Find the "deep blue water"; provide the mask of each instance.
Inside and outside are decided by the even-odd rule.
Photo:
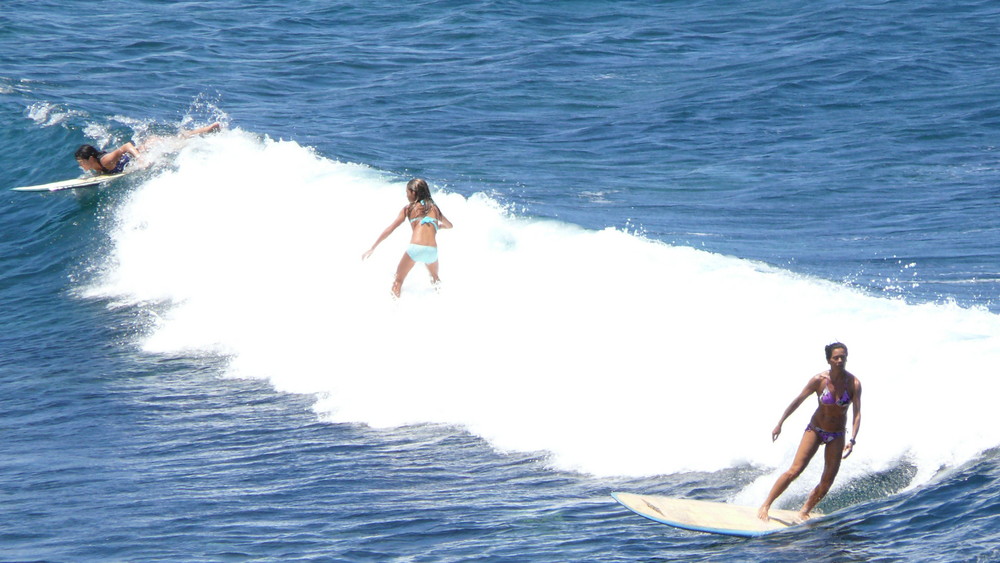
[[[494,2],[353,3],[323,2],[10,2],[0,15],[0,119],[4,152],[0,189],[0,560],[99,561],[337,560],[341,561],[1000,560],[1000,437],[992,428],[993,360],[1000,359],[1000,230],[997,138],[1000,133],[1000,5],[989,2],[930,3]],[[797,530],[750,541],[688,533],[644,521],[616,504],[607,493],[620,489],[726,501],[751,499],[789,457],[763,455],[774,420],[808,375],[824,368],[815,350],[802,357],[797,333],[816,350],[837,337],[849,343],[870,400],[857,452],[823,506],[832,516]],[[386,310],[358,287],[387,286],[399,247],[362,272],[354,262],[397,210],[380,195],[413,175],[429,179],[457,228],[441,236],[446,292],[439,304],[411,280],[413,309]],[[101,190],[47,194],[16,193],[5,188],[76,177],[72,151],[82,142],[107,147],[217,120],[230,130],[163,158],[160,168]],[[653,425],[616,405],[633,396],[670,405]],[[718,404],[725,388],[774,397]],[[714,380],[709,393],[679,376]],[[711,455],[734,448],[733,460]],[[790,490],[788,507],[805,496]]]

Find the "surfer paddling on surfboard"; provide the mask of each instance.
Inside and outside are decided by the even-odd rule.
[[[161,137],[154,137],[137,148],[132,142],[128,142],[111,151],[104,152],[91,145],[81,145],[74,155],[78,164],[84,171],[104,175],[117,174],[123,172],[126,166],[133,160],[141,157],[140,153],[152,144],[161,141]],[[198,135],[216,131],[221,128],[221,124],[217,122],[208,126],[180,133],[179,137],[185,139]]]
[[[779,477],[758,512],[758,518],[767,521],[771,505],[804,470],[820,447],[824,445],[824,468],[820,482],[810,494],[798,515],[801,520],[808,520],[810,512],[829,491],[839,470],[841,461],[852,453],[861,422],[861,397],[862,387],[859,379],[845,370],[848,353],[846,345],[837,342],[825,346],[826,359],[831,369],[812,377],[801,392],[785,410],[778,424],[772,432],[772,440],[776,441],[781,432],[783,423],[812,393],[817,396],[818,406],[805,430],[791,467]],[[853,405],[853,423],[850,441],[846,437],[847,409]]]

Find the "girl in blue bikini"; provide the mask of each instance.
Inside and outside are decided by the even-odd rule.
[[[361,256],[363,260],[368,258],[374,251],[377,246],[405,221],[409,222],[412,229],[410,244],[400,261],[392,288],[392,292],[396,297],[400,296],[402,284],[406,276],[418,261],[426,265],[434,283],[439,283],[436,235],[439,228],[453,228],[452,224],[441,212],[431,198],[428,184],[422,179],[413,179],[407,184],[406,193],[409,202],[400,212],[396,218],[383,232],[368,251]]]
[[[803,390],[790,404],[772,433],[772,440],[776,440],[781,432],[782,424],[810,395],[815,394],[818,400],[818,406],[805,430],[791,467],[779,477],[758,513],[760,519],[767,520],[770,506],[804,470],[821,445],[825,445],[824,455],[825,463],[821,481],[808,497],[799,514],[800,520],[808,519],[809,513],[829,491],[839,470],[841,461],[852,453],[861,422],[861,384],[859,379],[845,370],[848,352],[846,345],[836,342],[825,347],[826,356],[830,369],[811,378]],[[853,425],[850,441],[846,440],[847,408],[853,405]]]

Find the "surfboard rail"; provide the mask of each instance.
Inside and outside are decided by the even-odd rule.
[[[84,177],[36,185],[10,188],[12,191],[29,192],[51,192],[64,190],[99,186],[119,178],[125,175],[124,173]]]

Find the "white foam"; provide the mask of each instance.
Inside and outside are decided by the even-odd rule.
[[[60,124],[72,118],[84,115],[80,112],[75,110],[69,110],[58,105],[44,102],[37,102],[28,107],[28,117],[41,126],[46,127]]]
[[[841,468],[846,478],[884,469],[907,457],[918,467],[917,483],[928,480],[942,465],[957,464],[1000,442],[1000,428],[991,420],[997,385],[989,369],[1000,361],[1000,323],[996,314],[949,305],[911,305],[739,259],[651,241],[613,230],[590,231],[568,224],[513,216],[488,196],[434,192],[434,197],[456,228],[439,233],[442,291],[435,293],[420,265],[409,275],[398,303],[388,298],[392,275],[409,237],[403,225],[364,263],[359,258],[405,203],[404,183],[365,166],[333,161],[293,142],[268,140],[236,130],[193,140],[180,151],[173,168],[143,182],[119,208],[112,255],[91,294],[160,311],[160,321],[141,338],[147,352],[227,354],[230,376],[265,378],[281,391],[316,394],[315,410],[322,419],[386,427],[424,423],[460,424],[502,450],[549,451],[554,466],[599,475],[653,475],[689,470],[715,470],[743,463],[785,469],[812,410],[807,403],[785,424],[783,436],[773,445],[769,436],[782,411],[812,375],[824,369],[823,345],[838,338],[851,346],[850,370],[864,381],[864,419],[855,454]],[[742,493],[758,502],[775,478],[766,476]],[[812,486],[816,479],[804,476],[799,487]]]

